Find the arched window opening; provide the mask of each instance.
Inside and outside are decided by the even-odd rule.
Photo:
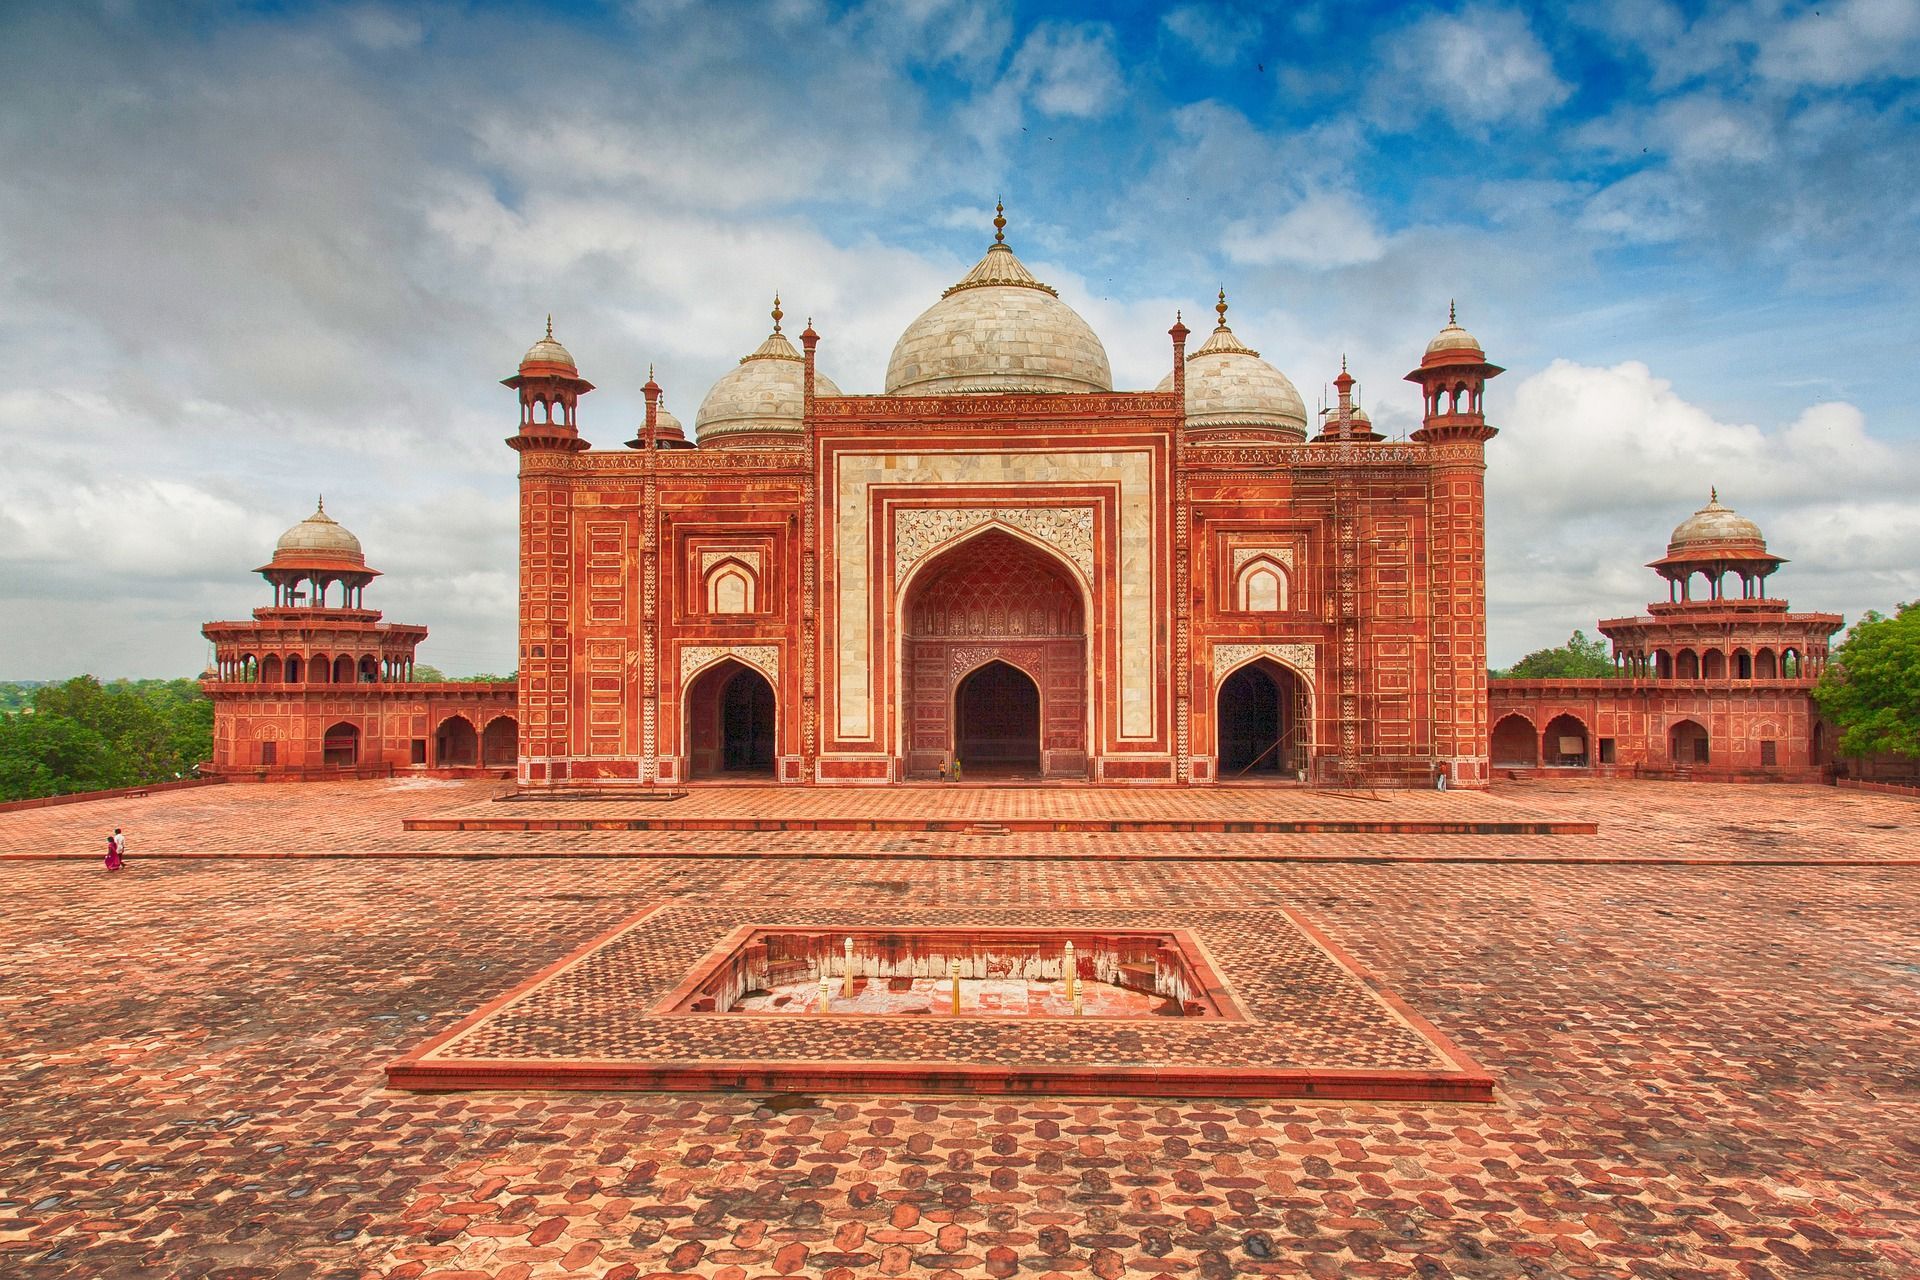
[[[1756,652],[1754,661],[1755,665],[1755,679],[1777,679],[1779,674],[1776,655],[1770,648],[1762,648]]]
[[[1534,724],[1524,715],[1512,713],[1497,722],[1492,733],[1490,752],[1493,765],[1503,767],[1534,767],[1538,762],[1538,736]]]
[[[1692,720],[1683,720],[1673,725],[1669,733],[1670,758],[1676,767],[1683,767],[1709,764],[1709,735],[1704,727]]]
[[[1781,677],[1788,679],[1798,678],[1801,673],[1801,660],[1799,652],[1795,649],[1789,648],[1781,653]]]
[[[265,684],[280,684],[285,677],[283,663],[279,655],[269,654],[261,661],[261,682]]]
[[[1746,649],[1737,649],[1734,654],[1734,670],[1735,678],[1742,680],[1749,680],[1753,678],[1754,668],[1752,655]]]
[[[366,655],[361,658],[359,665],[359,678],[361,683],[377,683],[381,680],[378,660],[373,655]]]
[[[462,716],[455,715],[446,717],[435,731],[435,764],[441,767],[467,767],[478,763],[478,737],[472,724]]]
[[[290,655],[285,662],[285,682],[291,684],[303,683],[303,659],[298,655]]]
[[[1265,612],[1278,612],[1288,608],[1288,583],[1285,570],[1271,560],[1262,558],[1253,560],[1241,568],[1237,593],[1237,605],[1242,611]]]
[[[756,592],[753,576],[737,562],[724,562],[712,571],[707,580],[708,611],[715,614],[748,614],[756,611]]]
[[[1709,680],[1721,680],[1727,677],[1727,666],[1725,654],[1718,650],[1707,650],[1702,657],[1702,677]]]
[[[331,668],[331,661],[324,655],[312,655],[308,661],[309,684],[325,684],[330,682]]]
[[[1561,714],[1548,721],[1544,735],[1545,762],[1551,766],[1567,768],[1586,768],[1589,764],[1589,738],[1585,724],[1571,714]]]
[[[354,659],[349,655],[343,655],[336,656],[333,663],[331,682],[337,684],[351,684],[355,682],[356,670]]]
[[[1690,649],[1682,649],[1675,658],[1675,678],[1682,680],[1697,680],[1700,676],[1700,668],[1698,655]]]
[[[518,730],[516,718],[509,716],[499,716],[487,724],[481,739],[481,758],[484,765],[492,767],[513,766],[518,760],[517,742]]]
[[[358,764],[360,729],[350,722],[339,722],[328,728],[323,736],[322,755],[324,765],[331,767],[349,767]]]

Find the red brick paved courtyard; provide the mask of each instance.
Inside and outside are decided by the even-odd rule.
[[[1044,1276],[1915,1276],[1920,1258],[1920,885],[1912,801],[1813,788],[1536,784],[1495,791],[1519,810],[1598,820],[1596,836],[761,833],[743,832],[403,833],[402,818],[484,799],[488,784],[226,787],[0,816],[0,870],[8,879],[0,976],[0,1274],[11,1276]],[[385,1088],[385,1065],[492,997],[623,920],[657,904],[754,910],[1241,912],[1297,907],[1497,1079],[1494,1104],[540,1093],[412,1094]],[[135,836],[131,868],[110,879],[86,853],[117,823]]]

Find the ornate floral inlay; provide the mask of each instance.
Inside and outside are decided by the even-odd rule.
[[[1275,561],[1291,573],[1294,567],[1294,557],[1292,548],[1284,546],[1274,547],[1240,547],[1233,549],[1232,572],[1236,577],[1243,566],[1252,559],[1264,557]]]
[[[1257,644],[1240,643],[1213,646],[1213,673],[1216,681],[1242,662],[1255,657],[1266,656],[1303,674],[1311,681],[1315,678],[1316,658],[1314,645],[1304,643]]]
[[[679,669],[682,682],[695,671],[720,658],[731,657],[758,670],[777,686],[779,677],[779,648],[775,645],[691,645],[680,648]]]
[[[979,526],[997,522],[1019,530],[1060,551],[1080,570],[1086,582],[1094,582],[1093,511],[1090,507],[925,508],[897,508],[894,520],[894,571],[896,588],[912,568],[932,550]]]

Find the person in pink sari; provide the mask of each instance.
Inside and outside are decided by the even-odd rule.
[[[125,836],[120,828],[115,828],[113,834],[108,837],[105,859],[105,868],[110,871],[117,871],[123,867],[126,844]]]

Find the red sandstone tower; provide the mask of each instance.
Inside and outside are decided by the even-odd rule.
[[[1405,376],[1422,387],[1424,403],[1423,425],[1412,437],[1432,446],[1431,501],[1428,532],[1435,755],[1456,781],[1480,786],[1489,779],[1487,675],[1484,444],[1498,433],[1485,422],[1482,399],[1485,382],[1504,370],[1488,362],[1477,339],[1459,325],[1451,303],[1448,324],[1429,344],[1419,367]]]

